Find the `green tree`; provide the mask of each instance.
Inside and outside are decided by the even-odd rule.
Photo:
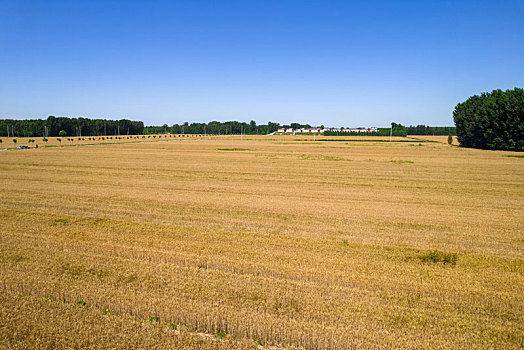
[[[405,127],[402,124],[393,122],[391,124],[391,128],[392,136],[400,136],[404,137],[407,136],[407,132]]]
[[[64,130],[60,130],[60,133],[59,131],[58,136],[63,137],[67,136],[67,132]]]
[[[18,140],[13,138],[12,140],[15,145],[16,145],[17,141]]]
[[[447,141],[449,145],[452,145],[453,141],[453,138],[451,134],[449,134],[448,137]]]
[[[475,95],[456,106],[453,114],[458,139],[460,144],[465,147],[488,149],[522,151],[524,148],[524,89],[516,88],[512,90],[494,90],[490,93],[483,93],[479,96]]]
[[[249,124],[249,130],[248,128],[249,133],[255,133],[257,128],[257,125],[255,121],[253,120],[251,120]]]

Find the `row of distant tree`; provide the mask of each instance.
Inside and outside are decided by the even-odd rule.
[[[270,122],[267,124],[257,125],[253,119],[250,123],[234,121],[222,122],[215,121],[208,123],[193,123],[175,124],[172,126],[165,124],[162,126],[147,126],[143,129],[145,134],[159,134],[163,133],[188,134],[238,134],[242,133],[247,134],[268,134],[275,131],[280,128],[293,128],[291,129],[311,128],[311,124],[302,124],[298,123],[284,124]],[[443,127],[420,125],[407,127],[396,123],[392,123],[393,136],[420,135],[456,135],[456,127]],[[361,133],[339,132],[334,131],[326,132],[326,135],[362,135],[389,136],[392,128],[379,128],[379,132]],[[324,129],[324,125],[319,126],[319,128]]]
[[[51,116],[46,119],[28,119],[24,120],[6,119],[0,119],[0,136],[22,137],[77,136],[124,135],[157,134],[214,134],[218,135],[231,134],[262,135],[271,133],[280,128],[291,128],[296,129],[311,128],[311,125],[298,123],[284,124],[272,122],[258,125],[253,119],[250,123],[234,121],[223,122],[215,121],[207,123],[188,123],[169,125],[165,124],[161,126],[144,126],[144,122],[125,119],[116,120],[58,117]],[[406,127],[400,124],[392,123],[393,136],[420,135],[442,135],[455,134],[455,127],[433,127],[422,125]],[[389,136],[391,128],[379,128],[379,132],[369,133],[378,136]],[[350,133],[329,132],[325,135],[350,135]],[[355,133],[356,136],[364,133]],[[319,128],[325,128],[322,124]]]
[[[214,134],[218,135],[231,134],[242,134],[240,133],[251,135],[262,134],[260,135],[268,134],[282,127],[298,129],[303,128],[309,128],[312,126],[308,124],[291,123],[290,125],[282,125],[278,123],[270,122],[267,124],[258,125],[253,119],[248,123],[245,122],[231,121],[224,122],[214,121],[207,123],[193,123],[175,124],[171,126],[165,124],[162,126],[146,126],[144,129],[144,133],[149,134],[168,133],[181,134]]]
[[[419,125],[406,127],[405,128],[407,135],[456,135],[456,127],[452,127],[444,126],[446,127],[438,126],[434,126]]]
[[[40,136],[44,137],[55,136],[88,136],[111,135],[134,135],[143,134],[144,130],[144,123],[140,121],[133,121],[125,119],[116,120],[78,118],[58,117],[50,116],[46,119],[27,119],[23,120],[7,119],[0,119],[0,136],[23,137],[33,137]]]
[[[59,117],[50,116],[46,119],[27,119],[23,120],[7,119],[0,119],[0,136],[23,137],[78,136],[120,135],[165,134],[169,133],[177,134],[269,134],[283,125],[271,122],[259,126],[253,119],[250,123],[234,121],[223,122],[213,121],[209,123],[191,123],[157,126],[144,126],[143,121],[133,121],[126,119],[115,120]],[[310,128],[309,124],[293,123],[285,127],[302,128]]]

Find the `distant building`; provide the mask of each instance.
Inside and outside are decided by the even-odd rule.
[[[351,133],[349,132],[360,133],[364,133],[377,132],[379,131],[377,127],[371,127],[347,128],[342,127],[340,128],[302,128],[298,129],[288,128],[281,128],[277,129],[274,133],[284,134],[284,133],[288,134],[307,133],[313,133],[317,134],[324,133],[328,131],[335,132],[344,132]]]

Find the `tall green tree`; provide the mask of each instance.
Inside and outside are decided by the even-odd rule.
[[[483,93],[480,95],[475,95],[461,103],[457,104],[453,113],[454,120],[456,127],[457,137],[461,145],[465,147],[488,149],[522,151],[524,148],[524,89],[516,88],[512,90],[494,90],[490,93]]]

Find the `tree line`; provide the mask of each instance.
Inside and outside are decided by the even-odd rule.
[[[7,119],[0,119],[0,136],[23,137],[35,137],[40,136],[44,137],[69,136],[123,135],[133,135],[142,134],[144,130],[144,123],[141,121],[133,121],[126,119],[115,120],[61,117],[50,116],[46,119],[27,119],[23,120]]]
[[[449,127],[418,125],[416,126],[412,126],[406,127],[406,133],[409,135],[441,135],[439,136],[446,135],[456,135],[456,127]]]
[[[251,135],[262,134],[268,134],[281,127],[294,128],[311,128],[309,124],[292,123],[288,125],[282,125],[278,123],[270,122],[266,124],[259,125],[253,120],[248,123],[235,121],[220,122],[214,121],[207,123],[192,123],[186,122],[182,124],[155,126],[144,126],[143,121],[133,121],[126,119],[117,120],[59,117],[50,116],[46,119],[27,119],[23,120],[9,119],[0,119],[0,136],[25,137],[89,136],[112,135],[168,134],[166,133],[179,134],[247,134]]]
[[[285,128],[292,128],[296,129],[303,128],[311,128],[309,124],[292,123],[288,125],[281,125],[280,123],[270,122],[266,124],[257,125],[256,121],[252,120],[248,123],[245,122],[231,121],[224,122],[214,121],[207,123],[192,123],[186,122],[182,124],[175,124],[171,126],[165,124],[162,126],[147,126],[143,129],[145,134],[159,134],[163,133],[184,134],[213,134],[217,135],[236,134],[244,134],[251,135],[262,134],[260,135],[268,134],[282,127]]]
[[[7,119],[0,119],[0,136],[30,137],[85,136],[114,135],[168,134],[210,134],[221,135],[230,134],[263,135],[271,133],[280,128],[291,128],[295,129],[312,128],[310,124],[293,123],[283,124],[272,122],[258,125],[253,119],[249,122],[230,121],[224,122],[214,121],[207,123],[192,123],[186,122],[182,124],[155,126],[144,126],[143,121],[133,121],[126,119],[115,120],[60,117],[50,116],[46,119],[27,119],[23,120]],[[433,127],[422,125],[405,127],[401,124],[392,123],[393,131],[393,136],[420,135],[442,135],[455,134],[455,127]],[[326,132],[325,135],[359,135],[390,136],[391,128],[379,128],[379,131],[370,133]],[[318,126],[323,129],[324,125]]]

